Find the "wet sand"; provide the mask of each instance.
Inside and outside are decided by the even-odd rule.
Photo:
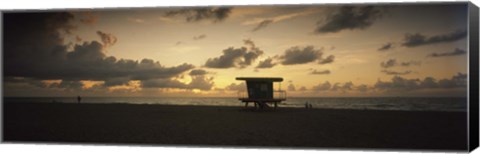
[[[106,144],[176,145],[185,146],[224,146],[284,148],[341,148],[360,149],[371,148],[405,150],[419,149],[426,150],[446,150],[463,151],[467,149],[467,123],[466,112],[403,111],[347,110],[324,109],[280,108],[275,111],[266,111],[260,112],[240,107],[192,106],[157,105],[111,104],[90,104],[46,103],[7,103],[3,103],[3,133],[4,141],[9,142],[59,143]]]

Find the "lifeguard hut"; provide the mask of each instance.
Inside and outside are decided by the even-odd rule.
[[[254,102],[255,108],[259,107],[261,109],[269,108],[268,104],[274,104],[274,109],[277,109],[277,104],[282,102],[286,100],[286,91],[281,90],[281,83],[283,80],[283,78],[269,78],[249,77],[237,77],[236,80],[245,80],[247,87],[247,92],[241,91],[238,94],[239,100],[245,103],[245,107],[248,107],[248,102]],[[278,81],[279,85],[279,89],[274,91],[273,83]]]

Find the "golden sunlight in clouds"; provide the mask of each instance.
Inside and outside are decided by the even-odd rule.
[[[242,84],[235,77],[283,77],[282,89],[287,90],[290,96],[299,97],[389,96],[393,94],[404,96],[444,94],[450,92],[454,93],[466,88],[462,82],[467,72],[467,14],[464,4],[443,4],[421,5],[348,5],[237,6],[219,7],[185,8],[118,9],[63,12],[48,14],[6,15],[6,27],[21,27],[17,29],[32,29],[32,33],[20,31],[13,28],[7,29],[6,64],[5,74],[10,84],[26,91],[30,88],[45,89],[63,89],[67,92],[89,95],[94,93],[123,96],[209,96],[213,97],[236,96],[236,90],[231,86]],[[32,40],[43,40],[32,47],[21,48]],[[417,90],[418,94],[408,92]]]

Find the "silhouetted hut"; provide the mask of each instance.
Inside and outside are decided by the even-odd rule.
[[[239,92],[239,100],[245,103],[246,108],[249,102],[253,102],[256,108],[258,105],[260,109],[265,109],[263,108],[269,107],[267,103],[273,103],[275,108],[277,108],[277,104],[281,102],[286,100],[286,92],[281,90],[281,83],[283,80],[283,78],[268,78],[248,77],[237,77],[236,80],[245,80],[247,87],[247,93]],[[273,82],[278,82],[280,85],[278,90],[274,90]]]

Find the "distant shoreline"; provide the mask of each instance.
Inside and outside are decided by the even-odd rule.
[[[467,98],[462,98],[448,97],[446,98],[289,98],[285,101],[280,103],[279,106],[282,107],[305,108],[305,104],[312,104],[313,108],[330,109],[344,109],[367,110],[391,110],[414,111],[444,111],[448,112],[455,111],[467,112]],[[172,98],[154,97],[150,98],[140,97],[82,97],[81,103],[108,104],[114,103],[121,104],[153,104],[174,105],[215,106],[244,106],[244,103],[240,102],[237,98]],[[69,103],[78,103],[76,97],[45,97],[39,98],[35,97],[21,98],[10,98],[3,98],[3,102],[16,102],[21,103],[25,102],[32,103],[54,103],[58,102]],[[253,102],[249,104],[253,107]]]

